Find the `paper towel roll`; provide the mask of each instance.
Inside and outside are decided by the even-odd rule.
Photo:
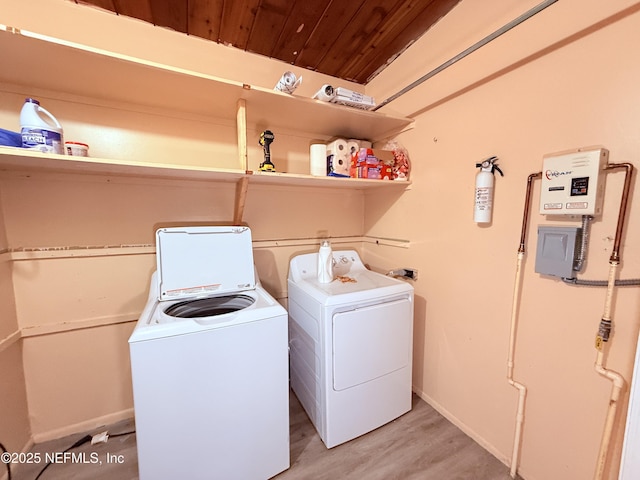
[[[352,139],[347,141],[347,147],[349,155],[350,158],[353,154],[358,152],[360,147],[360,142],[357,140]]]
[[[350,160],[350,154],[348,146],[348,142],[344,139],[340,138],[330,142],[327,146],[327,158],[329,159],[327,163],[328,174],[333,173],[348,176],[349,174]]]
[[[324,101],[331,101],[335,96],[335,91],[333,87],[328,84],[324,84],[320,89],[312,98]]]
[[[334,140],[327,144],[327,154],[333,154],[339,156],[344,156],[348,151],[347,139],[339,138]]]
[[[278,82],[274,89],[282,92],[292,94],[295,90],[302,82],[302,77],[296,79],[296,75],[293,72],[287,71],[282,76]]]
[[[310,149],[310,174],[314,176],[327,176],[327,148],[326,144],[322,143],[317,143],[315,144],[311,144]]]

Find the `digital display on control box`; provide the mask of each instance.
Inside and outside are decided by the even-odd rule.
[[[571,189],[570,196],[581,196],[588,195],[589,177],[578,177],[571,179]]]

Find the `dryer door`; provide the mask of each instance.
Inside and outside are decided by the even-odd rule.
[[[405,367],[411,362],[413,309],[411,300],[406,298],[386,303],[374,305],[334,314],[333,319],[333,389],[340,391],[369,381]]]

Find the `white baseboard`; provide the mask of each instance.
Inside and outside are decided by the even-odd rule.
[[[82,433],[98,429],[101,427],[134,417],[134,409],[130,408],[124,410],[88,420],[56,429],[45,432],[37,433],[32,436],[34,444],[40,443],[60,438],[77,433]]]
[[[462,422],[454,415],[424,392],[414,387],[413,390],[418,396],[432,407],[449,421],[457,427],[500,461],[508,467],[510,459],[496,449],[483,438],[478,435],[475,431]]]

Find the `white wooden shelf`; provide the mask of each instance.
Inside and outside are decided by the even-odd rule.
[[[380,188],[397,188],[402,189],[407,187],[411,183],[406,181],[394,181],[352,178],[331,177],[329,176],[323,177],[299,174],[291,174],[275,172],[269,172],[255,171],[250,173],[250,183],[263,184],[276,184],[298,186],[315,187],[345,188],[355,190],[364,190]]]
[[[0,85],[17,86],[21,89],[46,91],[63,98],[67,96],[81,97],[93,102],[127,104],[235,122],[237,126],[238,170],[146,161],[142,152],[139,158],[122,160],[49,154],[9,147],[0,147],[0,171],[30,171],[207,181],[236,182],[234,221],[241,222],[249,183],[362,190],[383,188],[404,189],[410,182],[325,177],[297,174],[248,171],[247,146],[247,125],[300,133],[308,137],[338,137],[366,139],[373,141],[382,140],[412,127],[414,120],[319,101],[220,78],[210,75],[82,45],[21,30],[11,26],[0,25],[0,56],[3,66],[0,70]]]
[[[51,154],[44,154],[40,152],[26,149],[4,147],[0,147],[0,171],[29,171],[124,176],[132,176],[144,178],[158,178],[182,180],[235,181],[246,175],[245,170],[226,169],[145,162],[141,161],[130,161]]]
[[[0,70],[0,82],[103,100],[121,102],[226,119],[235,119],[238,99],[245,99],[247,106],[247,123],[265,125],[273,130],[282,129],[303,132],[312,132],[318,135],[380,140],[411,126],[414,120],[329,103],[232,81],[193,71],[157,63],[36,34],[0,25],[0,56],[3,66]]]
[[[311,176],[309,175],[274,172],[248,171],[236,169],[227,169],[119,160],[51,154],[25,149],[6,147],[0,147],[0,171],[28,171],[123,176],[180,180],[196,180],[226,182],[236,182],[245,177],[251,184],[274,184],[311,187],[347,188],[357,190],[380,188],[405,188],[410,182]]]

